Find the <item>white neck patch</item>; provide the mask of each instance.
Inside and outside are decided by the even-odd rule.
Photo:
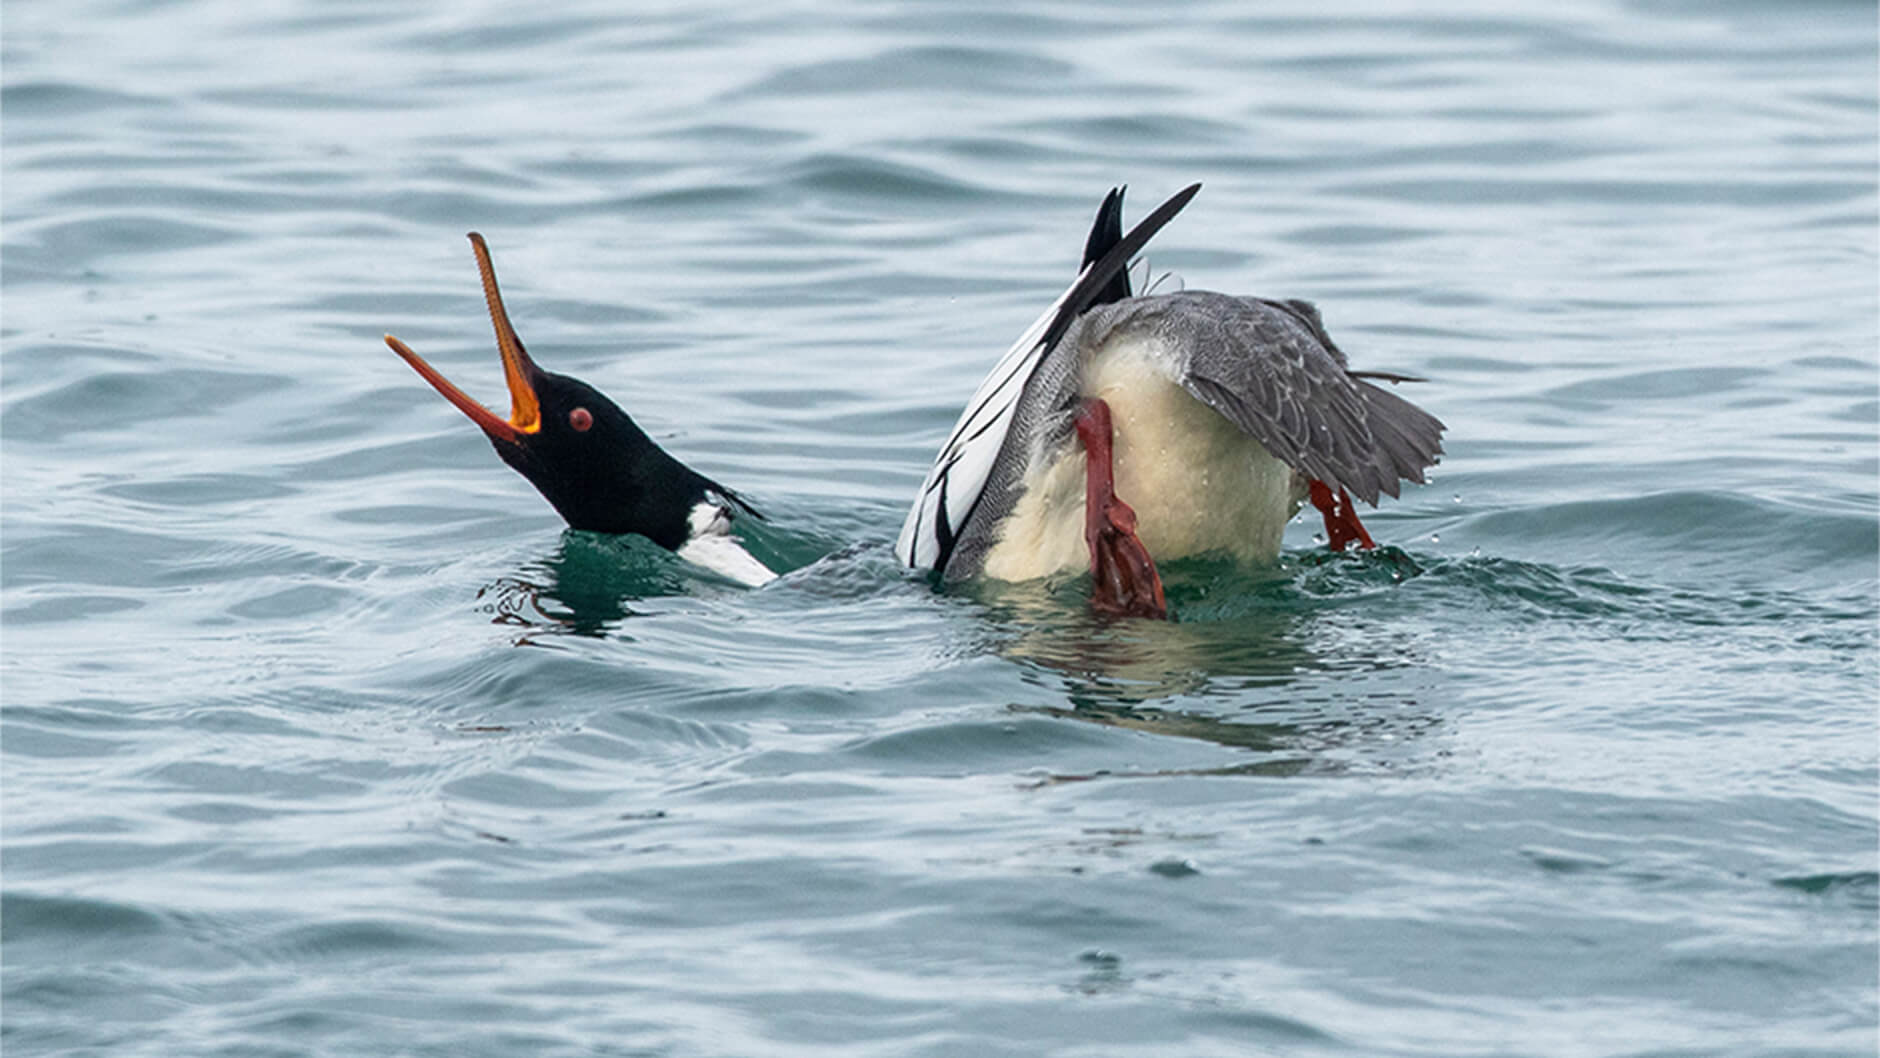
[[[731,512],[725,507],[707,500],[694,506],[688,516],[690,538],[675,552],[681,558],[748,586],[759,586],[776,579],[777,574],[756,559],[730,534]]]

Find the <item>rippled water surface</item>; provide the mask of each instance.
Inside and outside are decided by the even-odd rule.
[[[8,1055],[1871,1055],[1876,1045],[1876,424],[1876,30],[1872,4],[1721,1],[1298,5],[743,5],[232,3],[9,3],[4,28],[4,1046]],[[1152,245],[1147,270],[1191,287],[1314,299],[1356,363],[1428,376],[1412,395],[1451,426],[1437,480],[1367,518],[1381,552],[1328,557],[1299,520],[1275,569],[1172,563],[1173,624],[1092,618],[1079,581],[945,592],[895,569],[888,543],[940,439],[984,370],[1068,279],[1101,193],[1128,182],[1132,217],[1194,179],[1204,192]],[[769,515],[751,546],[792,573],[760,591],[732,587],[642,543],[576,534],[379,340],[391,330],[492,403],[503,389],[464,231],[488,235],[518,327],[540,362],[606,388],[675,454],[751,496]]]

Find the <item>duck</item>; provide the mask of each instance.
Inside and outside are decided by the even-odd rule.
[[[1423,378],[1391,372],[1353,370],[1312,303],[1189,290],[1137,294],[1132,290],[1129,263],[1200,191],[1198,182],[1179,191],[1124,234],[1122,226],[1123,186],[1112,189],[1097,209],[1078,276],[999,359],[968,401],[917,492],[894,545],[898,562],[949,583],[977,580],[1020,582],[1089,570],[1093,610],[1111,616],[1167,618],[1167,596],[1156,564],[1202,554],[1223,554],[1249,564],[1276,560],[1285,527],[1309,500],[1322,515],[1329,549],[1376,546],[1356,514],[1353,496],[1376,508],[1382,495],[1398,497],[1403,482],[1422,484],[1442,453],[1443,422],[1391,390]]]
[[[607,534],[637,534],[701,567],[745,586],[761,586],[778,575],[749,552],[732,530],[741,516],[762,520],[764,516],[739,493],[690,468],[661,447],[611,399],[583,380],[541,369],[529,355],[508,318],[486,239],[472,231],[468,236],[475,255],[511,402],[509,417],[500,417],[458,388],[396,336],[385,334],[385,343],[441,395],[481,429],[501,459],[533,485],[572,529]]]

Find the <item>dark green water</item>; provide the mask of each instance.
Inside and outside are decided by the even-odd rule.
[[[1871,1055],[1876,1048],[1880,691],[1874,10],[1867,4],[1609,2],[1245,10],[1241,5],[666,7],[145,3],[10,4],[4,26],[3,417],[0,1045],[12,1055]],[[1167,570],[1176,624],[1095,620],[1078,581],[941,593],[895,569],[888,545],[939,441],[985,369],[1069,277],[1101,193],[1127,181],[1137,210],[1195,179],[1207,186],[1148,255],[1190,287],[1314,299],[1356,363],[1429,376],[1414,396],[1451,426],[1437,481],[1366,517],[1381,553],[1328,558],[1302,519],[1272,570],[1187,561]],[[735,589],[644,545],[575,534],[379,341],[392,330],[478,396],[502,389],[464,232],[489,236],[519,330],[540,362],[606,388],[669,449],[766,509],[752,546],[793,573],[759,591]]]

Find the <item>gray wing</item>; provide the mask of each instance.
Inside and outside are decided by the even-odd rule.
[[[1277,302],[1196,291],[1133,300],[1120,306],[1112,327],[1151,326],[1174,353],[1177,380],[1188,392],[1223,415],[1285,463],[1306,476],[1342,488],[1375,507],[1381,494],[1399,495],[1401,480],[1424,483],[1424,471],[1440,457],[1443,423],[1409,402],[1350,371],[1344,356],[1326,334],[1315,309],[1304,301]]]

